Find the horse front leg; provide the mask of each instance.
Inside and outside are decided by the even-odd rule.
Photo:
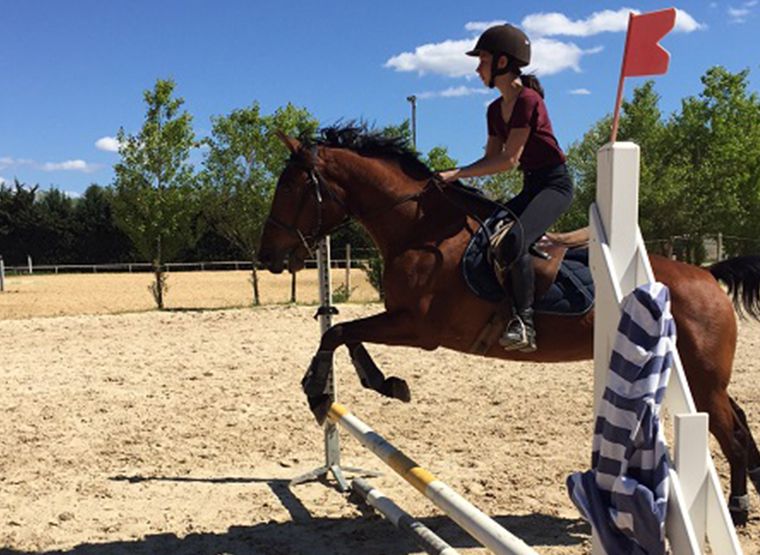
[[[395,377],[386,378],[372,360],[361,342],[368,342],[388,345],[419,346],[426,348],[436,348],[429,339],[425,344],[417,331],[418,321],[408,311],[383,312],[383,313],[333,326],[323,335],[318,349],[301,383],[312,411],[320,425],[324,423],[331,403],[330,392],[331,371],[334,352],[340,345],[347,345],[353,362],[363,386],[377,391],[387,396],[408,402],[411,398],[408,386],[405,381]]]

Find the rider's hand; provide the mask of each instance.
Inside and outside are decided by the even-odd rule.
[[[438,174],[442,181],[447,182],[455,181],[458,177],[460,172],[459,168],[453,168],[453,169],[441,171]]]

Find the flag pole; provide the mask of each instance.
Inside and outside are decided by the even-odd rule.
[[[624,87],[625,71],[629,47],[631,23],[634,15],[633,12],[629,12],[629,18],[624,49],[623,61],[622,62],[618,87],[614,111],[610,142],[612,143],[616,142],[618,130],[620,111]]]

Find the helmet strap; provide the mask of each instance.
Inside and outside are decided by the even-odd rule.
[[[492,60],[491,75],[490,80],[488,85],[490,89],[495,87],[495,79],[497,76],[502,75],[509,73],[509,64],[505,65],[502,69],[498,67],[498,63],[502,56],[506,57],[506,54],[502,53],[497,53],[492,56]]]

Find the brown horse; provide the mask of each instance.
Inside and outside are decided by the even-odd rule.
[[[260,261],[274,273],[282,272],[286,261],[291,272],[298,271],[317,242],[349,218],[356,218],[372,236],[384,260],[383,284],[386,310],[376,315],[336,325],[325,333],[302,383],[311,408],[320,423],[324,421],[329,402],[326,390],[334,349],[346,344],[364,386],[406,401],[411,397],[404,381],[397,378],[385,378],[362,346],[362,342],[419,347],[430,351],[442,347],[469,353],[498,306],[473,295],[462,276],[462,255],[479,222],[494,210],[494,204],[458,185],[442,185],[422,162],[399,142],[347,126],[324,130],[319,140],[302,142],[281,136],[293,155],[280,177],[262,238]],[[737,325],[733,305],[716,280],[726,282],[737,306],[741,304],[757,320],[760,306],[760,257],[742,257],[720,262],[707,270],[654,255],[650,257],[655,277],[669,287],[683,365],[697,408],[710,414],[710,427],[730,465],[731,477],[729,506],[736,523],[746,522],[748,510],[747,473],[760,493],[760,456],[743,411],[727,392],[737,337]],[[593,310],[581,316],[535,315],[539,349],[532,353],[508,352],[492,342],[485,355],[494,358],[548,362],[586,360],[593,358]]]

